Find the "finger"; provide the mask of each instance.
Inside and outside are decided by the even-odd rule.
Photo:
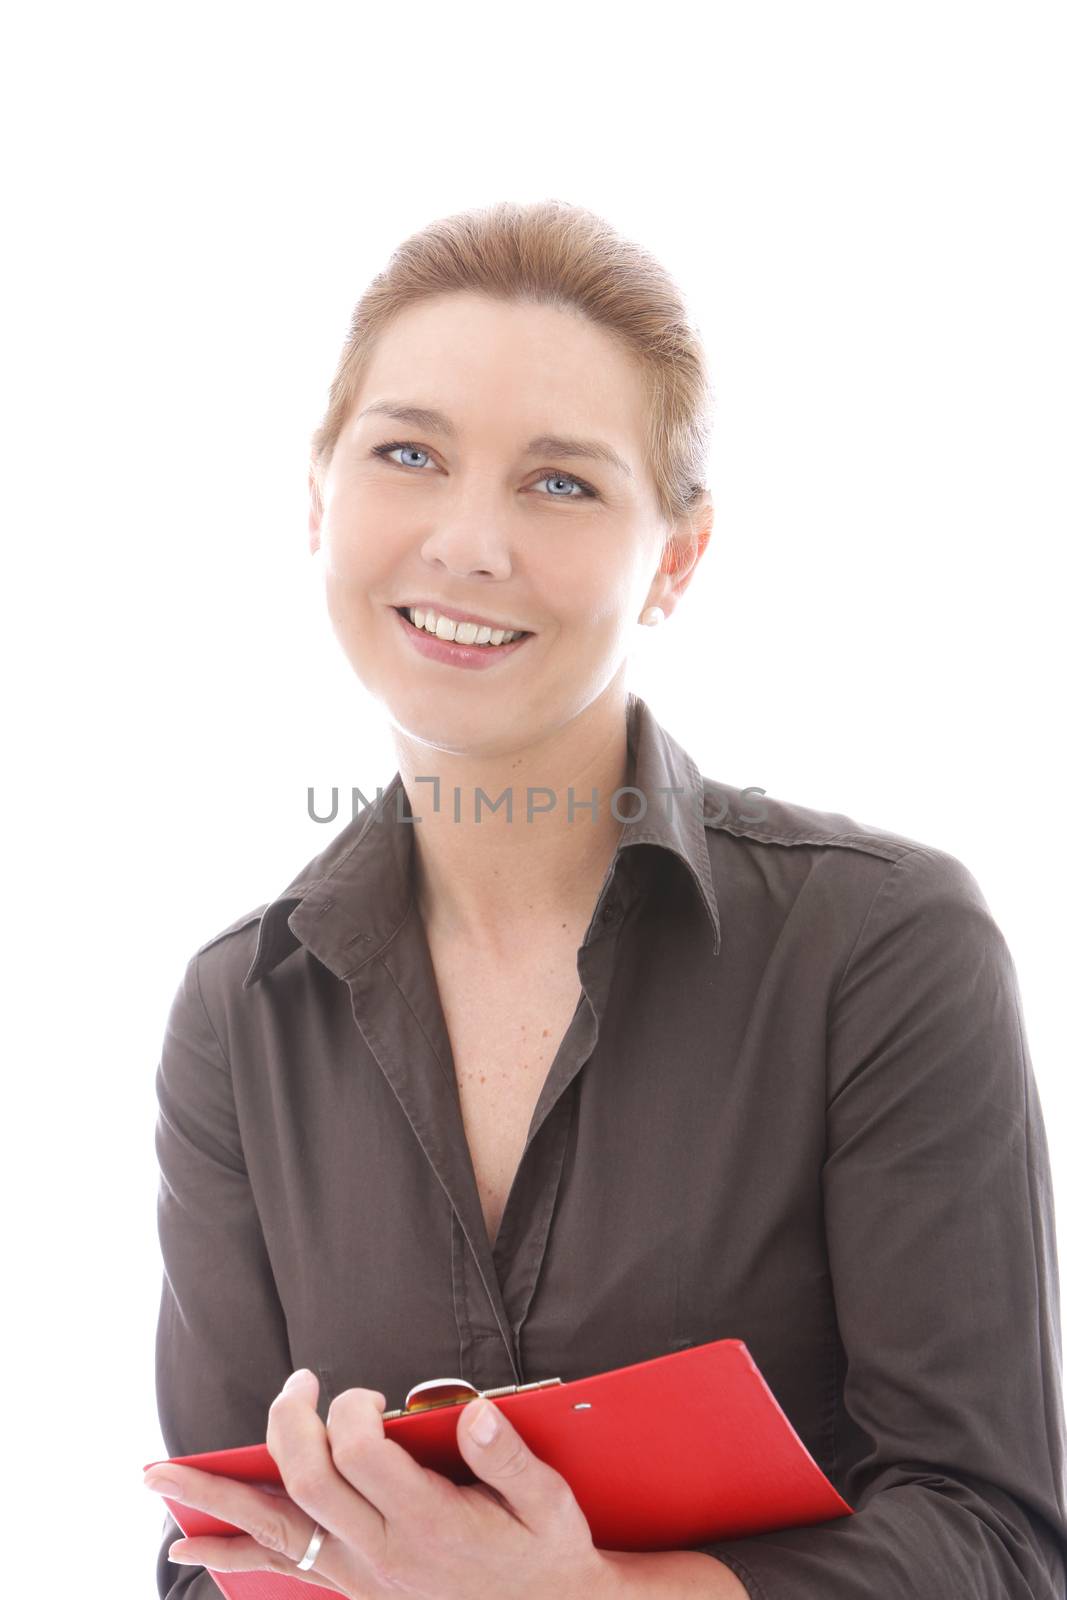
[[[313,1373],[294,1374],[269,1408],[266,1444],[292,1500],[340,1542],[349,1558],[351,1572],[365,1581],[372,1574],[384,1550],[385,1533],[382,1515],[341,1472],[334,1460],[326,1428],[315,1410],[319,1384]],[[363,1418],[363,1432],[376,1424],[380,1435],[382,1426],[376,1391],[358,1389],[345,1392],[354,1398],[346,1409]],[[335,1570],[336,1562],[327,1564],[329,1570]]]
[[[179,1540],[168,1553],[170,1561],[182,1565],[198,1565],[215,1572],[265,1571],[284,1575],[347,1596],[353,1592],[347,1587],[335,1582],[322,1571],[317,1559],[313,1569],[302,1572],[287,1556],[266,1550],[251,1536],[204,1536]],[[325,1544],[319,1558],[325,1551]]]
[[[445,1480],[423,1468],[399,1442],[386,1436],[379,1406],[367,1402],[378,1393],[352,1387],[333,1399],[327,1416],[326,1429],[333,1462],[346,1481],[390,1523],[417,1522]]]
[[[269,1484],[257,1485],[189,1466],[167,1462],[165,1474],[155,1471],[146,1475],[145,1485],[179,1505],[204,1511],[241,1531],[252,1532],[255,1526],[272,1527],[290,1510],[297,1510],[296,1521],[301,1521],[298,1510],[282,1487]],[[308,1526],[310,1539],[311,1523],[309,1519]]]
[[[493,1401],[482,1398],[464,1405],[457,1429],[457,1441],[463,1458],[479,1478],[502,1495],[509,1509],[534,1533],[560,1527],[561,1517],[572,1516],[578,1533],[586,1519],[564,1476],[531,1451],[515,1427]]]
[[[215,1567],[219,1570],[293,1570],[311,1541],[315,1520],[275,1486],[257,1486],[188,1466],[166,1463],[166,1481],[175,1487],[162,1491],[169,1500],[186,1507],[201,1510],[238,1530],[235,1534],[200,1535],[178,1541],[173,1559]],[[321,1547],[314,1567],[315,1572],[337,1571],[342,1578],[346,1573],[338,1565],[340,1554],[328,1539]]]

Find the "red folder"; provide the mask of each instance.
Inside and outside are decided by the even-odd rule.
[[[566,1383],[553,1380],[507,1392],[494,1401],[533,1451],[565,1477],[588,1520],[594,1545],[602,1549],[640,1551],[684,1548],[847,1516],[853,1512],[816,1464],[776,1400],[743,1341],[724,1339]],[[455,1438],[460,1401],[382,1419],[385,1435],[403,1444],[417,1461],[462,1485],[478,1481],[461,1456]],[[296,1577],[259,1571],[210,1571],[226,1600],[331,1600],[335,1592]],[[282,1484],[281,1475],[264,1444],[170,1459],[246,1482]],[[233,1525],[164,1496],[170,1512],[186,1536],[242,1533]]]

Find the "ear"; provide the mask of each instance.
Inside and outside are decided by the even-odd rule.
[[[668,617],[691,580],[710,540],[714,518],[714,507],[710,494],[705,494],[693,509],[674,524],[668,537],[647,603],[660,605]]]
[[[320,536],[323,513],[323,505],[314,461],[310,465],[308,482],[310,502],[309,513],[309,537],[311,554],[316,554],[320,547]]]

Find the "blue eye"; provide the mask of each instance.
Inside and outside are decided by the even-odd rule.
[[[593,490],[581,480],[559,472],[554,471],[536,482],[545,482],[560,481],[576,485],[583,491],[581,495],[576,497],[572,494],[560,495],[551,494],[546,497],[557,499],[595,497],[597,492]]]
[[[428,453],[420,447],[405,443],[376,446],[373,453],[384,458],[390,456],[395,450],[408,450],[426,456],[429,460]],[[396,464],[408,466],[413,464],[402,462]]]
[[[557,469],[546,469],[545,473],[535,482],[540,483],[553,481],[566,483],[576,487],[582,492],[577,496],[570,492],[563,494],[548,493],[544,498],[566,499],[599,498],[598,491],[585,481],[572,475],[563,473]],[[408,451],[424,457],[427,462],[431,459],[429,452],[423,447],[417,446],[408,441],[395,441],[374,447],[371,453],[384,459],[390,459],[395,452]],[[422,472],[424,465],[409,462],[399,461],[395,465]]]

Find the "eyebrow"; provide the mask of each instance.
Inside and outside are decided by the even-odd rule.
[[[613,467],[631,479],[634,475],[631,466],[614,450],[602,441],[550,434],[542,434],[528,441],[526,448],[528,454],[543,452],[566,458],[586,458],[600,461]],[[368,415],[379,414],[454,438],[457,431],[453,422],[441,412],[432,408],[387,401],[383,401],[367,406],[355,417],[357,422]]]

